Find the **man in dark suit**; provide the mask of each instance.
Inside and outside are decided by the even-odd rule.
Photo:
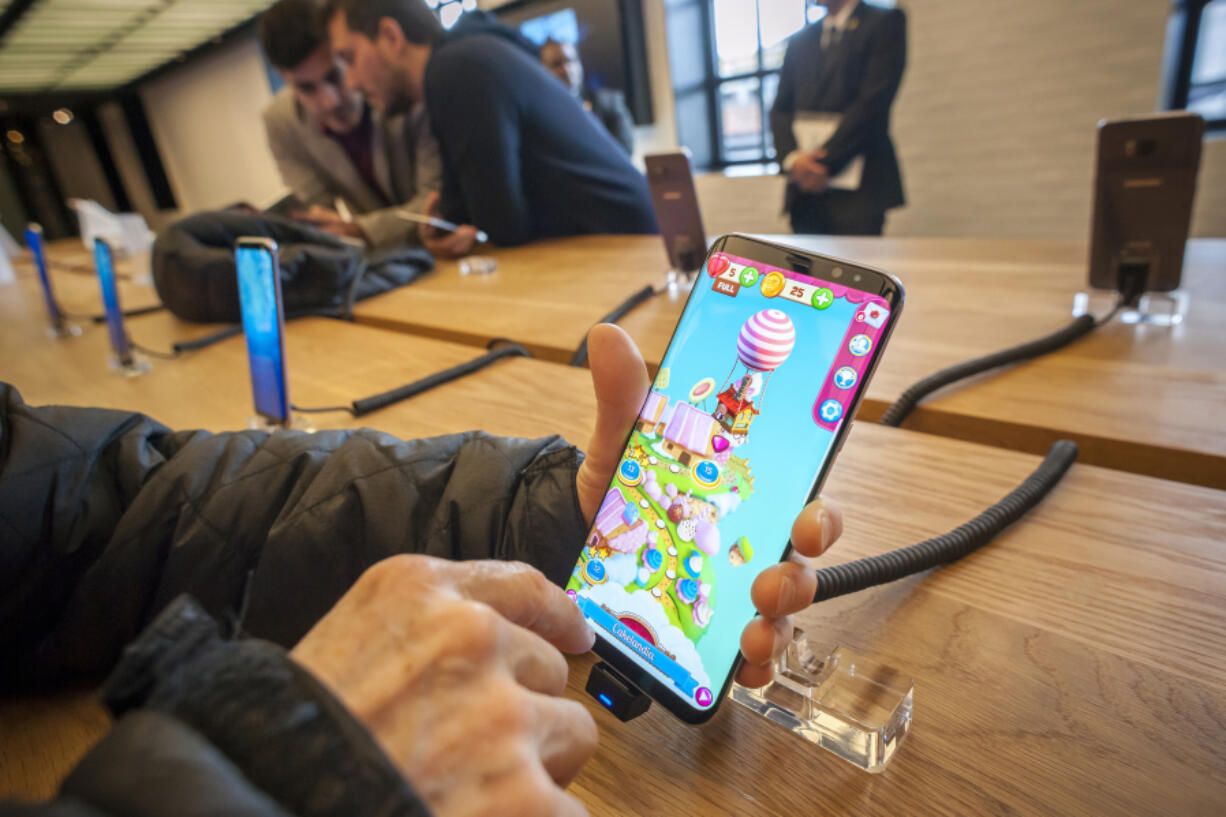
[[[537,46],[482,11],[467,12],[450,31],[444,31],[424,0],[330,0],[328,19],[332,48],[348,66],[347,80],[376,108],[392,114],[424,101],[443,158],[443,181],[436,212],[462,228],[444,236],[427,227],[422,237],[427,248],[436,255],[459,256],[471,251],[477,226],[487,232],[494,245],[513,246],[547,238],[599,233],[654,233],[658,231],[646,179],[608,133],[541,67]]]
[[[612,88],[593,88],[586,83],[584,69],[575,44],[562,42],[552,39],[546,39],[540,50],[541,63],[562,81],[583,107],[599,119],[612,136],[624,147],[628,155],[632,155],[634,151],[633,119],[627,107],[623,93]]]
[[[906,57],[906,20],[902,10],[878,8],[855,0],[826,0],[827,16],[794,36],[788,46],[771,115],[771,123],[776,151],[788,179],[785,203],[795,233],[881,235],[887,210],[905,203],[900,168],[889,133],[890,109],[902,79]],[[799,151],[793,125],[798,116],[808,113],[838,114],[841,118],[835,131],[822,146],[808,151]],[[864,161],[858,189],[837,189],[830,186],[831,179],[844,171],[859,156]]]

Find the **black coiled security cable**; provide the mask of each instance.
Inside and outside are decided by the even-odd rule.
[[[925,397],[939,389],[958,381],[1004,366],[1029,360],[1051,353],[1069,345],[1111,321],[1126,306],[1135,302],[1145,290],[1147,269],[1145,265],[1121,267],[1119,285],[1120,295],[1115,306],[1107,315],[1099,320],[1088,314],[1079,316],[1063,328],[1044,337],[957,364],[929,375],[909,387],[883,414],[880,424],[897,428]]]
[[[656,288],[650,285],[646,285],[631,295],[611,311],[597,321],[598,324],[607,323],[616,323],[636,307],[652,297],[667,291],[667,287]],[[586,365],[588,358],[587,335],[573,353],[569,365],[579,367]]]
[[[1070,468],[1079,453],[1076,444],[1068,440],[1060,440],[1053,444],[1043,462],[1024,482],[995,504],[971,520],[945,534],[887,553],[817,570],[818,588],[813,601],[818,602],[886,583],[954,561],[985,545],[1028,512],[1048,493]]]
[[[473,373],[501,359],[511,357],[532,357],[531,352],[517,342],[502,338],[496,338],[486,345],[489,350],[486,354],[445,370],[433,374],[387,392],[354,401],[349,406],[304,407],[293,404],[292,410],[301,413],[316,413],[347,412],[357,418]]]
[[[352,405],[352,413],[356,418],[409,398],[482,369],[498,360],[509,357],[532,357],[531,353],[519,343],[509,341],[479,357],[388,392],[378,395],[354,401]],[[501,343],[501,338],[490,343]]]
[[[887,410],[880,420],[881,425],[899,427],[923,398],[943,387],[972,376],[1004,366],[1049,354],[1074,342],[1098,327],[1100,323],[1090,314],[1080,316],[1059,331],[1031,341],[957,364],[929,375],[910,386]]]

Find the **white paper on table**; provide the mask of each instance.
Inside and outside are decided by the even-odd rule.
[[[10,260],[22,254],[23,250],[10,235],[4,226],[0,223],[0,284],[7,284],[15,282],[15,272]]]
[[[842,118],[841,114],[831,113],[806,112],[797,114],[793,120],[793,133],[799,152],[810,153],[823,147],[838,129]],[[847,190],[859,190],[864,164],[864,157],[860,155],[853,158],[840,173],[829,180],[826,187]]]

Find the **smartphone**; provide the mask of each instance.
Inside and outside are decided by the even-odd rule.
[[[34,261],[47,310],[50,323],[55,330],[63,329],[65,318],[59,307],[52,287],[46,262],[43,231],[40,224],[30,223],[25,231],[25,239]]]
[[[127,367],[135,365],[131,346],[124,323],[124,318],[119,299],[114,270],[112,248],[104,238],[96,238],[94,242],[94,256],[96,271],[99,279],[110,343],[116,359],[120,365]]]
[[[566,588],[599,635],[595,651],[631,681],[683,721],[700,724],[713,716],[738,667],[740,633],[755,614],[749,590],[757,573],[788,555],[790,530],[796,512],[819,491],[903,306],[904,290],[897,279],[876,269],[733,233],[717,239],[692,290]]]
[[[1099,122],[1089,280],[1094,289],[1120,290],[1124,271],[1142,271],[1146,276],[1145,291],[1168,292],[1180,286],[1185,247],[1189,232],[1205,124],[1202,116],[1185,112],[1174,112],[1137,118]]]
[[[660,231],[672,269],[684,273],[693,273],[700,268],[707,250],[707,241],[702,221],[688,156],[685,151],[645,156],[645,160],[648,182]]]
[[[290,401],[285,362],[284,333],[284,314],[276,243],[270,239],[259,237],[239,237],[235,250],[238,288],[242,322],[247,344],[253,396],[256,413],[274,423],[288,427],[290,419]]]

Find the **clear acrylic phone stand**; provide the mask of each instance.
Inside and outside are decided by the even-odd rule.
[[[46,332],[48,338],[57,339],[80,336],[83,333],[81,327],[64,319],[48,324]]]
[[[1175,326],[1181,324],[1186,316],[1189,304],[1188,294],[1182,290],[1168,293],[1151,292],[1141,296],[1134,305],[1127,305],[1120,311],[1119,320],[1125,324],[1146,324],[1156,326]],[[1072,313],[1075,318],[1088,313],[1101,315],[1106,314],[1115,306],[1118,293],[1107,290],[1092,290],[1077,293],[1074,297]]]
[[[497,259],[487,256],[479,256],[473,255],[460,260],[458,264],[458,271],[460,276],[482,276],[492,274],[499,269]]]
[[[730,696],[732,700],[803,739],[825,749],[869,773],[882,773],[897,751],[911,728],[914,685],[911,679],[897,670],[839,647],[824,658],[812,651],[809,639],[797,628],[792,642],[776,663],[776,678],[769,686],[754,690],[734,684]]]
[[[127,378],[133,378],[144,374],[152,369],[152,365],[147,359],[134,353],[129,353],[126,359],[116,354],[112,353],[109,359],[109,367],[117,373]]]
[[[276,422],[262,415],[255,415],[249,418],[247,424],[249,429],[272,432],[289,429],[310,433],[314,433],[316,429],[310,419],[298,413],[292,413],[289,420],[284,423]]]
[[[687,293],[692,289],[701,270],[686,272],[671,268],[667,271],[666,278],[666,283],[670,294]]]

